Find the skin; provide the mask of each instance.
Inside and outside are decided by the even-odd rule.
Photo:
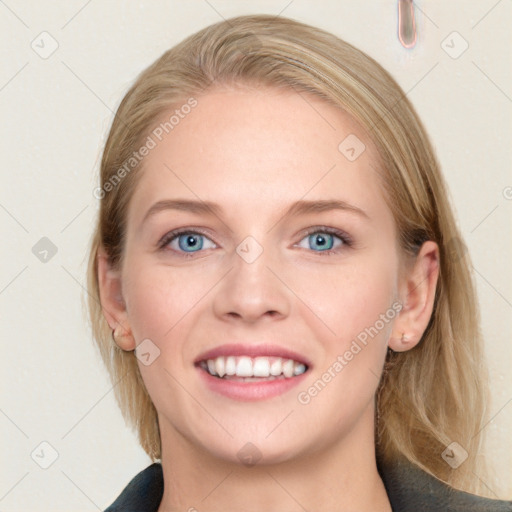
[[[419,341],[431,316],[438,273],[439,250],[434,242],[425,242],[415,260],[405,260],[398,246],[395,221],[385,200],[376,150],[362,129],[347,114],[313,96],[278,89],[218,88],[198,97],[198,105],[144,160],[143,174],[129,205],[124,264],[120,270],[110,269],[103,250],[98,259],[101,299],[107,321],[113,329],[120,323],[126,330],[119,346],[128,351],[148,337],[161,353],[148,367],[139,362],[140,373],[159,414],[165,492],[159,511],[205,511],[392,510],[376,467],[374,442],[374,399],[388,346],[396,351],[409,350]],[[205,386],[193,362],[201,353],[222,344],[236,341],[249,344],[275,342],[306,356],[313,364],[302,383],[283,395],[259,401],[237,401],[215,393]],[[307,404],[298,402],[298,393],[309,389],[350,347],[352,341],[390,309],[399,300],[403,309]],[[146,212],[157,200],[178,198],[216,202],[223,210],[217,216],[173,210],[160,211],[143,222]],[[158,241],[175,228],[201,228],[207,231],[202,250],[185,258],[176,238],[165,250],[158,250]],[[299,200],[341,199],[362,210],[367,216],[339,210],[284,216],[288,206]],[[348,247],[334,236],[332,254],[326,254],[309,240],[306,229],[319,226],[341,229],[349,234],[354,244]],[[366,145],[366,150],[352,163],[338,149],[339,143],[353,133]],[[235,252],[238,245],[250,234],[264,250],[254,262],[248,263]],[[250,441],[262,458],[253,466],[245,466],[236,454]],[[317,233],[331,238],[319,227]]]

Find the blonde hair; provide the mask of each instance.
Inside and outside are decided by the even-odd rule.
[[[142,446],[153,461],[161,458],[161,443],[156,410],[142,380],[134,353],[121,350],[114,342],[100,304],[97,268],[98,249],[103,246],[113,267],[121,266],[128,205],[141,173],[141,164],[136,165],[119,179],[119,170],[139,147],[162,114],[193,96],[198,97],[214,84],[284,87],[316,95],[346,111],[364,127],[377,147],[384,172],[382,177],[388,203],[396,221],[403,253],[414,255],[425,240],[434,240],[440,247],[440,272],[432,317],[420,343],[413,350],[389,354],[378,390],[376,446],[378,457],[389,461],[402,456],[452,486],[470,491],[477,488],[472,473],[476,466],[484,417],[487,388],[476,298],[470,270],[470,261],[450,207],[445,186],[432,146],[413,107],[397,83],[378,63],[364,53],[329,33],[289,19],[259,15],[233,18],[205,28],[166,52],[140,75],[119,106],[104,149],[100,168],[101,202],[97,225],[91,241],[88,272],[89,312],[94,337],[114,385],[114,392],[126,421],[136,429]],[[453,470],[440,455],[453,440],[468,452],[468,460]]]

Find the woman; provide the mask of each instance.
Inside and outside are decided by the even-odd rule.
[[[463,242],[455,224],[438,164],[421,122],[399,86],[377,62],[335,36],[289,19],[246,15],[208,27],[175,46],[143,72],[122,101],[109,134],[101,163],[100,214],[91,246],[89,272],[90,312],[94,335],[115,386],[116,395],[126,420],[136,427],[143,448],[155,463],[135,477],[108,510],[189,511],[327,510],[331,511],[448,510],[512,510],[512,503],[478,497],[475,481],[483,471],[477,460],[484,415],[485,391],[476,301]]]

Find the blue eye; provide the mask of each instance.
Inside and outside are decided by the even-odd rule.
[[[316,252],[324,252],[328,253],[344,245],[350,245],[348,239],[336,230],[333,233],[328,230],[318,230],[309,234],[301,240],[298,246],[303,248],[310,249]],[[302,245],[305,240],[307,245],[307,246]]]
[[[168,249],[184,255],[191,255],[202,250],[216,248],[216,244],[205,235],[197,231],[185,230],[176,230],[165,235],[159,244],[159,248],[163,250]],[[336,229],[330,228],[320,228],[316,227],[314,231],[312,230],[301,240],[297,246],[299,247],[328,255],[335,252],[342,247],[350,247],[352,244],[351,238],[345,233]]]
[[[214,248],[216,245],[203,234],[191,231],[184,231],[182,232],[172,232],[167,235],[162,242],[162,248],[168,246],[172,249],[179,252],[182,251],[186,253],[192,253],[200,251],[202,249]],[[209,242],[211,245],[207,246]]]

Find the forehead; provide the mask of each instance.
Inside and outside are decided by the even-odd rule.
[[[168,133],[164,133],[160,141],[154,137],[156,145],[143,160],[142,175],[131,202],[129,216],[134,220],[143,216],[148,207],[156,201],[175,197],[218,202],[224,209],[240,214],[242,209],[263,213],[262,209],[284,208],[286,204],[302,199],[339,198],[381,216],[385,207],[378,162],[378,156],[374,146],[364,131],[348,114],[311,94],[272,88],[223,89],[219,88],[197,97],[197,105],[167,124]],[[166,123],[176,111],[173,109],[163,114],[154,124]]]

